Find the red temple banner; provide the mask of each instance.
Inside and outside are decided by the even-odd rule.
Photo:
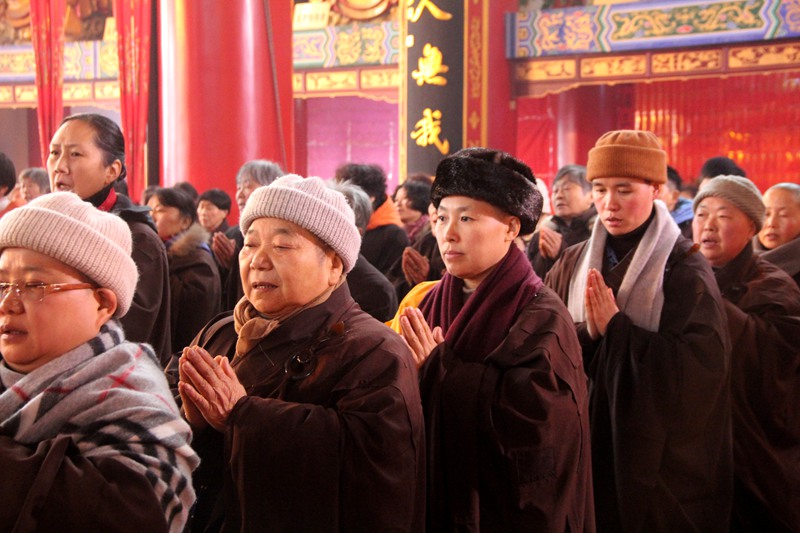
[[[117,27],[118,43],[121,121],[126,143],[126,158],[128,187],[131,198],[138,199],[146,185],[145,149],[147,133],[148,103],[150,68],[151,12],[151,0],[114,0],[114,10]]]
[[[42,164],[46,163],[49,150],[49,144],[63,117],[64,24],[66,8],[65,0],[30,0],[31,34],[36,62],[37,113]]]

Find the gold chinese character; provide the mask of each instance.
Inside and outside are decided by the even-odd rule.
[[[449,140],[440,141],[439,137],[441,130],[441,120],[442,114],[440,110],[433,111],[427,107],[423,112],[423,118],[415,124],[415,130],[410,134],[411,138],[415,140],[417,145],[424,147],[428,146],[432,144],[439,150],[441,154],[446,155],[449,151]]]
[[[407,17],[410,22],[417,22],[422,14],[423,10],[428,9],[433,17],[438,20],[449,20],[454,16],[450,13],[444,11],[437,6],[430,0],[421,0],[419,4],[414,9],[413,5],[416,0],[407,0]]]
[[[440,75],[448,72],[450,68],[442,63],[443,56],[441,52],[437,47],[427,43],[423,49],[423,57],[418,59],[418,70],[412,71],[412,78],[416,80],[419,87],[425,83],[443,86],[447,84],[446,78]]]

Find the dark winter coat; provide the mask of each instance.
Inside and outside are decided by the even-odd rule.
[[[139,277],[131,306],[128,312],[121,320],[127,339],[134,342],[145,342],[151,345],[164,366],[169,361],[172,345],[170,310],[170,281],[168,261],[164,245],[157,233],[150,214],[150,208],[135,206],[127,196],[117,194],[117,199],[110,211],[124,220],[129,226],[132,236],[132,258],[136,264]]]
[[[422,531],[424,522],[425,483],[424,430],[415,366],[403,339],[358,308],[344,283],[323,303],[287,320],[251,351],[233,361],[235,371],[248,393],[232,410],[225,434],[209,429],[197,435],[193,445],[203,460],[195,476],[198,498],[192,530],[236,531]],[[197,343],[215,355],[234,356],[237,337],[231,315],[220,315],[198,336]]]
[[[548,258],[540,254],[539,247],[539,230],[534,233],[528,246],[528,257],[534,270],[540,277],[544,278],[560,256],[568,247],[587,240],[591,235],[593,226],[598,213],[593,205],[588,209],[568,222],[560,217],[555,215],[543,223],[562,236],[561,246],[555,259]]]
[[[363,236],[362,243],[360,251],[369,262],[386,276],[390,270],[392,265],[400,258],[405,247],[409,245],[409,241],[408,236],[404,229],[394,224],[387,224],[367,231]]]
[[[354,267],[347,275],[347,283],[353,298],[365,312],[382,322],[391,320],[397,311],[398,301],[396,293],[393,286],[386,277],[366,260],[360,253]]]
[[[220,310],[221,292],[221,283],[216,262],[207,244],[208,234],[199,224],[195,223],[186,231],[168,244],[169,272],[171,300],[171,326],[173,338],[172,353],[177,352],[188,346],[197,334]]]
[[[715,273],[725,302],[732,344],[732,382],[735,488],[733,523],[743,531],[800,531],[800,290],[787,274],[759,256],[754,256],[749,243],[736,258]]]
[[[592,343],[584,323],[576,324],[584,352],[584,365],[591,381],[590,418],[595,506],[598,531],[727,531],[732,497],[732,445],[729,380],[730,376],[729,340],[724,305],[710,267],[689,241],[679,236],[666,263],[663,284],[664,301],[658,331],[652,332],[635,325],[627,315],[618,312],[609,322],[605,336]],[[570,280],[587,241],[567,249],[548,275],[546,282],[568,303]],[[625,275],[616,268],[603,277],[615,293]]]

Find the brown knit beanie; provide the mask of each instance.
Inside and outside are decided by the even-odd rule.
[[[699,192],[696,196],[693,203],[693,209],[695,213],[701,201],[707,197],[717,197],[727,200],[739,209],[754,222],[757,232],[761,231],[765,215],[765,208],[761,193],[752,181],[743,177],[732,175],[718,176],[704,181]]]
[[[319,177],[303,178],[297,175],[289,174],[278,179],[269,185],[260,187],[254,191],[248,200],[240,219],[241,232],[245,234],[254,220],[267,217],[287,220],[307,230],[319,238],[333,249],[342,260],[345,273],[349,272],[356,262],[361,244],[361,236],[355,224],[355,216],[343,194],[327,187]]]
[[[667,157],[658,138],[652,133],[648,131],[626,130],[610,131],[601,136],[596,143],[595,147],[589,151],[588,158],[586,179],[590,182],[597,178],[635,178],[654,183],[663,184],[667,182]]]
[[[71,192],[54,192],[39,197],[27,204],[8,213],[0,219],[0,252],[6,248],[17,247],[32,250],[56,259],[82,273],[99,286],[113,291],[117,298],[116,318],[124,316],[130,307],[138,277],[137,268],[131,257],[132,239],[128,225],[118,216],[100,211]]]

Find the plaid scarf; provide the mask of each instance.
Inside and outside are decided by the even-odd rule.
[[[104,325],[96,337],[27,374],[20,374],[0,363],[0,434],[10,436],[19,443],[32,445],[62,435],[69,435],[84,457],[91,459],[113,458],[146,477],[152,485],[171,531],[182,531],[195,497],[191,482],[191,472],[200,461],[190,446],[191,433],[187,424],[181,418],[164,376],[149,345],[126,342],[120,324],[114,320]]]

